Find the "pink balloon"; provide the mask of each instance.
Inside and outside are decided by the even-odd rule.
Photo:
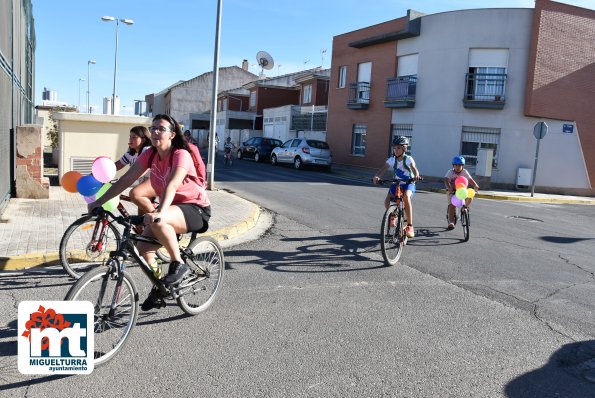
[[[99,156],[101,157],[96,158],[92,166],[92,173],[95,178],[102,183],[106,183],[110,181],[115,177],[116,173],[116,166],[114,162],[108,157],[104,156]]]
[[[460,207],[464,204],[463,203],[460,199],[453,195],[451,199],[451,204],[456,207]]]
[[[458,184],[464,184],[465,187],[469,186],[468,185],[468,179],[466,177],[460,176],[455,179],[455,187]]]

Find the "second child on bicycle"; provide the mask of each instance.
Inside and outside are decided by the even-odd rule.
[[[231,142],[231,137],[227,137],[225,142],[224,145],[224,156],[228,156],[231,157],[234,149],[235,149],[236,146]]]
[[[89,211],[100,206],[120,193],[129,186],[147,170],[151,168],[150,183],[151,187],[159,198],[159,207],[144,215],[146,226],[142,235],[158,239],[167,250],[172,261],[170,265],[168,274],[164,279],[164,284],[177,285],[190,273],[190,269],[183,261],[180,254],[177,235],[192,231],[205,232],[210,216],[210,202],[206,191],[205,178],[205,166],[195,145],[190,145],[184,140],[182,131],[178,123],[168,115],[161,114],[155,116],[149,129],[154,149],[145,151],[122,177],[112,185],[102,197],[89,205]],[[165,302],[156,289],[152,289],[149,296],[141,306],[144,311],[165,306]],[[157,247],[140,241],[138,247],[139,252],[149,264],[154,264]]]
[[[406,154],[407,148],[409,144],[408,138],[404,136],[395,136],[392,142],[393,146],[393,156],[389,157],[373,178],[373,182],[377,183],[387,170],[392,170],[395,179],[406,180],[412,179],[414,182],[401,184],[401,189],[403,193],[403,203],[406,216],[408,223],[405,229],[406,234],[408,238],[414,238],[413,218],[412,197],[416,190],[415,182],[421,177],[412,156]],[[391,199],[393,198],[396,192],[396,183],[390,187],[384,202],[385,208],[389,208]]]
[[[465,164],[465,157],[458,155],[452,159],[452,168],[448,170],[445,176],[444,181],[447,193],[448,205],[447,211],[448,221],[447,229],[450,230],[454,229],[456,218],[456,207],[451,203],[452,198],[455,194],[456,189],[455,184],[455,180],[459,177],[465,177],[468,181],[469,185],[471,185],[476,193],[479,189],[479,185],[471,176],[469,172],[464,168]],[[467,207],[471,204],[472,198],[465,198],[465,204]]]

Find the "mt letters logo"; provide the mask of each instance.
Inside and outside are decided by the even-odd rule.
[[[94,365],[94,337],[93,330],[94,316],[93,305],[87,301],[24,301],[18,305],[18,367],[20,372],[24,374],[88,374],[92,372]]]

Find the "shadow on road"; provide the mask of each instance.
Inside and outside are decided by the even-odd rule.
[[[595,397],[595,340],[579,342],[564,345],[551,356],[547,364],[540,368],[525,374],[513,380],[505,387],[505,395],[510,398],[521,398],[536,397],[543,398],[566,397]]]
[[[370,262],[369,253],[379,250],[378,234],[341,234],[343,235],[325,236],[299,237],[293,238],[281,236],[280,241],[285,242],[299,242],[304,244],[297,247],[295,252],[290,253],[270,250],[266,251],[238,250],[231,250],[226,252],[226,256],[251,257],[245,263],[261,265],[265,270],[285,272],[307,273],[360,271],[364,269],[374,269],[384,267],[381,257],[377,266],[369,267],[350,267],[347,262],[361,261]]]

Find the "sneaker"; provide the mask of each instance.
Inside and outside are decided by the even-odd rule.
[[[455,227],[454,223],[449,223],[447,229],[448,230],[453,230]]]
[[[170,265],[167,276],[163,280],[165,284],[170,285],[174,285],[180,282],[191,273],[189,267],[184,263],[180,263],[174,260]]]
[[[142,303],[141,308],[144,311],[148,311],[155,308],[159,309],[166,306],[165,301],[157,288],[153,287],[149,295],[146,300]]]
[[[407,225],[405,229],[405,231],[407,238],[414,238],[415,234],[414,235],[414,230],[412,226],[413,225]]]
[[[396,227],[396,217],[393,213],[391,216],[390,214],[390,227],[392,228]]]

